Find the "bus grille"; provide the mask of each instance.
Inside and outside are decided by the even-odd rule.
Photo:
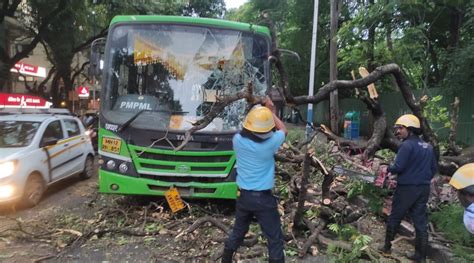
[[[230,172],[235,162],[235,156],[233,151],[215,151],[209,152],[177,151],[153,148],[149,149],[131,145],[130,147],[132,158],[138,172],[141,177],[152,178],[159,180],[162,178],[167,178],[179,181],[187,181],[206,182],[209,178],[212,181],[222,181]]]

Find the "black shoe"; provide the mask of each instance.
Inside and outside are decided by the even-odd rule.
[[[407,258],[414,261],[418,263],[422,263],[426,262],[426,258],[428,249],[428,235],[427,233],[419,234],[417,233],[415,241],[415,252],[412,254],[407,256]]]
[[[285,262],[285,258],[284,257],[280,259],[269,259],[269,263],[283,263]]]
[[[224,263],[232,263],[232,260],[234,255],[234,251],[229,249],[225,249],[225,247],[221,258],[221,262]]]
[[[392,241],[394,240],[396,233],[397,232],[395,227],[389,226],[387,226],[386,232],[384,245],[378,248],[379,251],[384,255],[390,255],[391,253]]]

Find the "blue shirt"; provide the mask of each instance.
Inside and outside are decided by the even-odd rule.
[[[474,203],[470,204],[466,209],[465,207],[463,221],[466,228],[471,234],[474,234]]]
[[[394,165],[389,167],[388,171],[393,174],[398,174],[397,180],[397,184],[402,185],[429,185],[437,169],[437,163],[435,153],[432,146],[422,140],[418,136],[412,135],[403,141],[397,153]]]
[[[269,138],[261,142],[255,142],[248,138],[242,136],[238,133],[233,136],[233,148],[236,154],[237,174],[237,179],[236,181],[239,188],[247,190],[255,190],[259,191],[272,189],[274,184],[274,176],[275,164],[274,155],[285,140],[285,132],[278,130]]]

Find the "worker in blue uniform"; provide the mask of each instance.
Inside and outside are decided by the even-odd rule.
[[[269,257],[269,262],[284,262],[284,241],[282,232],[277,198],[271,193],[274,185],[275,167],[274,155],[283,143],[287,132],[284,124],[275,114],[275,108],[271,99],[267,97],[264,102],[264,106],[257,105],[250,110],[243,123],[243,129],[233,137],[233,146],[236,156],[237,175],[236,182],[239,188],[239,195],[236,202],[236,210],[234,226],[225,243],[222,262],[231,262],[235,252],[242,243],[251,223],[252,218],[256,218],[265,237],[266,237]]]
[[[458,194],[458,198],[461,204],[464,208],[463,222],[467,231],[474,235],[474,163],[469,163],[460,167],[453,175],[449,183],[451,185],[456,189]]]
[[[427,226],[428,222],[426,208],[430,192],[430,183],[437,169],[437,159],[433,147],[428,143],[423,141],[419,136],[421,132],[419,119],[415,116],[411,114],[406,114],[397,119],[394,127],[396,136],[403,142],[398,150],[394,164],[388,167],[387,171],[393,174],[397,174],[397,186],[394,193],[392,203],[392,209],[386,227],[386,235],[384,244],[381,250],[384,254],[390,254],[393,241],[402,220],[408,212],[415,226],[415,253],[407,257],[417,262],[425,262],[428,248],[428,233]]]

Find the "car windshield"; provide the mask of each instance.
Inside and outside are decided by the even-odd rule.
[[[22,121],[0,121],[0,132],[1,130],[0,139],[0,147],[26,147],[32,142],[33,138],[37,131],[41,123],[40,122]]]
[[[139,25],[120,25],[113,28],[108,40],[108,50],[106,54],[104,77],[104,89],[105,99],[102,103],[103,114],[106,119],[116,124],[123,124],[136,113],[144,110],[131,125],[136,128],[160,130],[182,130],[189,129],[195,121],[205,116],[216,102],[218,96],[231,95],[243,90],[250,81],[256,94],[263,95],[269,86],[269,64],[268,59],[270,42],[268,38],[256,33],[187,25],[153,24],[141,24]],[[208,131],[230,131],[239,129],[241,118],[245,109],[245,101],[242,99],[229,106],[203,130]]]

